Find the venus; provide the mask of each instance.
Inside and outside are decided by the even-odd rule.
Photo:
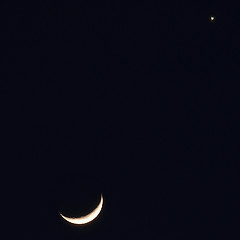
[[[92,221],[98,216],[101,211],[103,204],[103,197],[101,193],[101,197],[100,202],[96,208],[91,212],[88,214],[87,215],[75,218],[76,217],[67,217],[63,215],[60,213],[59,213],[63,218],[64,219],[69,222],[73,224],[81,225],[84,224],[88,223]]]
[[[210,19],[211,22],[214,22],[215,21],[215,17],[213,16],[211,16]]]

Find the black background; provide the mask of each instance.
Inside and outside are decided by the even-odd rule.
[[[10,1],[1,3],[1,39],[2,43],[1,66],[3,75],[1,82],[1,122],[3,181],[2,196],[7,202],[1,206],[11,218],[6,222],[10,227],[8,233],[26,239],[121,239],[125,238],[148,239],[197,239],[234,238],[238,236],[239,216],[239,138],[236,130],[239,119],[238,90],[238,61],[239,33],[237,7],[232,4],[219,1],[173,1],[148,1],[131,4],[97,1]],[[83,227],[66,224],[57,212],[62,211],[69,215],[90,209],[99,200],[100,192],[104,198],[104,207],[99,217],[93,222]],[[217,18],[212,24],[209,19],[212,14]]]

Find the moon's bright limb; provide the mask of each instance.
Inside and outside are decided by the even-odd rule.
[[[100,202],[96,208],[90,213],[84,216],[76,218],[72,218],[68,217],[65,216],[60,213],[61,216],[67,221],[71,223],[80,225],[88,223],[95,219],[99,214],[101,211],[103,203],[103,197],[101,193],[101,198]]]

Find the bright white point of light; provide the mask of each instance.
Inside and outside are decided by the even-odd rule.
[[[210,20],[212,23],[215,19],[215,17],[213,16],[212,17],[211,15]]]

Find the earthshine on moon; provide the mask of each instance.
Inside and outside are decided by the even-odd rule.
[[[101,211],[103,203],[103,197],[101,193],[101,198],[100,202],[96,208],[94,210],[88,214],[87,215],[76,218],[67,217],[63,215],[60,212],[60,214],[63,218],[64,219],[69,222],[73,224],[82,225],[90,222],[96,218],[99,214]]]

